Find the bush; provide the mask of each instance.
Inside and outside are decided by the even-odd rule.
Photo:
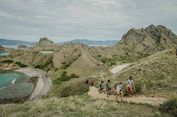
[[[59,87],[58,96],[61,97],[66,97],[74,95],[81,95],[89,91],[89,89],[88,85],[85,84],[85,80],[77,79],[76,81],[66,82],[65,83],[60,86],[62,87]]]
[[[69,76],[68,76],[66,71],[63,71],[63,72],[60,77],[59,77],[55,80],[52,82],[55,84],[60,84],[65,81],[68,81],[72,78],[79,78],[79,75],[77,75],[73,73]]]
[[[172,99],[168,101],[160,106],[160,110],[161,110],[163,111],[171,114],[175,117],[177,117],[177,98],[173,99]]]
[[[70,78],[79,78],[79,75],[77,75],[73,73],[70,75]]]
[[[19,67],[23,68],[28,66],[27,65],[20,62],[15,62],[15,65],[16,63]]]
[[[50,60],[46,61],[44,64],[40,64],[33,66],[36,68],[41,69],[45,71],[49,71],[51,68],[52,66],[51,57]]]
[[[35,68],[40,69],[44,69],[44,65],[36,65]]]
[[[4,63],[8,63],[9,64],[15,62],[12,60],[5,60],[1,62]]]
[[[70,79],[70,77],[68,76],[66,71],[63,71],[60,77],[59,77],[55,80],[53,80],[53,83],[56,84],[60,84],[65,81],[69,81]]]
[[[65,63],[67,62],[62,62],[62,65],[60,69],[66,69],[73,63],[71,62]]]
[[[141,94],[142,92],[142,86],[141,82],[137,82],[135,85],[135,93],[137,94]]]
[[[117,65],[116,64],[116,60],[115,59],[107,58],[103,58],[102,61],[103,63],[109,66]]]

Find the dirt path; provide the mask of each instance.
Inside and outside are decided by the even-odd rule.
[[[110,73],[116,74],[120,72],[124,69],[130,65],[130,63],[125,64],[119,65],[110,70],[112,72]]]
[[[166,98],[156,97],[147,97],[143,95],[138,95],[140,96],[125,97],[124,96],[122,101],[125,102],[133,103],[142,104],[149,104],[153,106],[159,106],[159,105],[164,103],[164,102],[168,100]],[[113,101],[115,101],[115,96],[111,95],[110,97],[107,97],[106,94],[101,94],[99,93],[97,88],[95,87],[90,87],[88,94],[90,96],[93,98],[98,99],[103,99]],[[121,101],[119,98],[118,101]]]
[[[124,97],[123,97],[122,101],[125,102],[133,103],[142,104],[148,104],[154,106],[159,106],[159,105],[164,103],[164,102],[168,100],[166,98],[158,97],[147,97],[143,95],[138,95],[140,96]],[[113,95],[112,95],[108,97],[107,96],[106,94],[101,94],[99,93],[97,88],[95,87],[90,87],[88,94],[90,96],[93,98],[98,99],[103,99],[112,101],[116,101],[116,97]],[[113,77],[116,74],[120,73],[126,68],[130,65],[132,64],[128,63],[126,64],[119,65],[110,70],[111,71],[113,75],[107,78]],[[118,100],[119,101],[121,101],[120,97]]]

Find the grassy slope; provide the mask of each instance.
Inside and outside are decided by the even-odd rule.
[[[102,100],[95,100],[90,98],[86,95],[82,95],[84,96],[78,96],[63,98],[55,98],[55,97],[47,99],[31,101],[26,102],[23,104],[14,104],[0,105],[0,116],[7,117],[11,116],[12,117],[16,116],[21,117],[26,117],[30,116],[37,117],[47,117],[70,116],[75,117],[75,116],[79,117],[86,116],[100,116],[104,117],[110,116],[114,117],[121,116],[142,117],[167,117],[171,115],[169,115],[159,111],[157,108],[148,106],[149,105],[139,105],[135,104],[121,103],[113,102]]]
[[[142,92],[146,94],[153,94],[155,95],[160,94],[167,97],[177,95],[177,91],[176,93],[177,88],[176,84],[177,80],[177,71],[176,73],[177,67],[177,59],[175,55],[175,51],[173,50],[166,50],[150,56],[146,58],[142,59],[135,63],[120,74],[116,76],[113,80],[115,81],[117,80],[126,83],[126,81],[130,75],[133,76],[134,79],[138,89],[141,89]]]
[[[73,78],[75,79],[71,79],[68,81],[62,82],[62,84],[58,84],[58,85],[56,84],[54,85],[50,94],[50,98],[52,96],[65,97],[73,95],[80,95],[84,93],[88,92],[89,88],[88,90],[88,87],[85,82],[86,79],[82,78]]]

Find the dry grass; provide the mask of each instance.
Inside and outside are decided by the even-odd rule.
[[[116,80],[124,82],[126,85],[126,82],[129,77],[129,76],[133,76],[133,78],[138,89],[140,93],[148,94],[166,96],[164,97],[169,97],[173,95],[177,95],[176,89],[177,90],[176,84],[177,80],[177,71],[176,73],[177,67],[177,59],[173,50],[166,50],[156,54],[140,60],[129,67],[120,74],[113,78],[111,80],[118,81]]]
[[[90,98],[86,95],[81,95],[83,96],[78,96],[63,98],[57,98],[55,97],[47,99],[42,99],[33,101],[29,101],[23,104],[15,104],[1,105],[0,108],[0,116],[5,117],[50,117],[66,116],[71,117],[69,116],[76,117],[85,117],[95,116],[102,117],[113,116],[111,117],[121,116],[144,117],[166,117],[171,116],[162,112],[161,112],[155,108],[147,105],[140,105],[114,102],[102,100],[95,100]]]

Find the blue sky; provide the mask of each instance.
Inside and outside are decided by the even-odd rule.
[[[103,40],[120,40],[123,34],[124,34],[131,28],[139,28],[149,26],[150,24],[167,26],[169,28],[175,33],[177,34],[177,0],[0,0],[0,38],[15,39],[30,41],[38,41],[40,37],[44,37],[45,36],[56,42],[59,42],[78,38],[82,39]]]

